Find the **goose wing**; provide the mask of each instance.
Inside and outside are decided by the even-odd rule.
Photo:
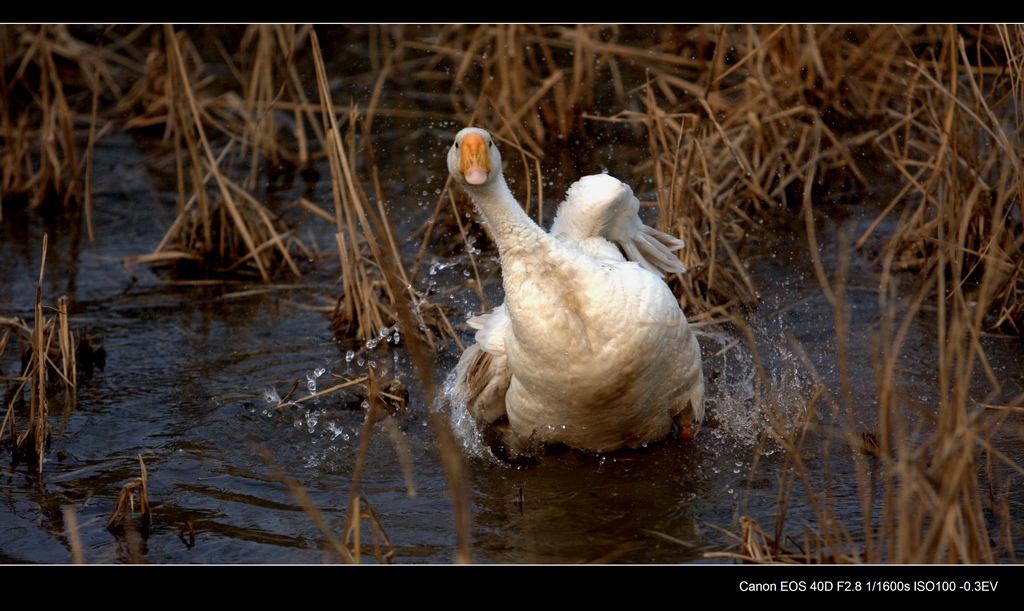
[[[644,224],[639,217],[639,202],[628,185],[607,174],[599,174],[584,177],[570,186],[553,222],[550,233],[558,238],[579,243],[592,238],[601,237],[618,245],[627,259],[660,276],[670,273],[685,273],[685,268],[673,252],[684,247],[683,241]]]
[[[505,396],[511,381],[512,374],[506,357],[504,334],[511,321],[503,304],[490,313],[469,318],[468,324],[477,330],[475,335],[476,343],[465,350],[456,368],[456,380],[454,390],[456,396],[465,397],[466,407],[478,422],[494,423],[506,415]]]

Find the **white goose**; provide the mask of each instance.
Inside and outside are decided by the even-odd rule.
[[[696,431],[704,416],[704,386],[699,345],[676,299],[662,278],[664,273],[686,271],[673,253],[683,242],[643,224],[638,217],[639,203],[629,187],[609,175],[588,176],[571,185],[548,234],[528,217],[511,194],[502,173],[501,157],[489,132],[468,127],[458,133],[448,155],[449,172],[472,198],[499,248],[506,302],[491,313],[469,319],[477,343],[466,349],[457,367],[453,396],[462,398],[478,424],[496,431],[504,447],[514,455],[554,442],[597,453],[635,447],[666,438],[673,424]]]

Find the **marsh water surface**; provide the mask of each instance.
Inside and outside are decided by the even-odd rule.
[[[452,503],[420,385],[396,328],[382,329],[378,341],[356,346],[333,335],[325,309],[338,299],[338,263],[331,228],[310,222],[288,204],[300,195],[322,203],[330,200],[327,182],[302,183],[267,197],[301,229],[312,254],[299,277],[280,275],[271,283],[179,280],[144,266],[122,267],[122,258],[152,252],[178,212],[174,187],[142,141],[123,135],[104,138],[97,152],[94,193],[95,241],[85,237],[82,219],[40,211],[6,212],[0,227],[0,314],[31,318],[44,233],[50,237],[42,292],[44,304],[69,296],[73,326],[107,351],[105,366],[80,382],[76,407],[52,414],[53,434],[41,476],[28,464],[0,460],[0,562],[67,563],[72,559],[64,509],[74,509],[87,562],[206,563],[317,563],[332,559],[323,534],[281,475],[303,488],[340,538],[365,416],[358,388],[274,410],[280,396],[299,397],[366,374],[368,366],[396,375],[410,390],[409,405],[390,422],[374,426],[359,489],[393,544],[395,563],[453,562],[457,541]],[[751,351],[740,332],[706,325],[700,336],[708,385],[708,420],[693,442],[675,440],[605,456],[557,449],[527,464],[511,465],[495,459],[462,434],[472,509],[472,558],[479,563],[706,562],[705,552],[733,549],[743,515],[770,529],[775,519],[784,451],[762,434],[768,422],[753,401],[755,370]],[[813,271],[800,211],[792,219],[756,229],[742,253],[763,302],[747,314],[782,415],[801,424],[815,383],[839,394],[834,315]],[[389,156],[391,165],[410,169],[394,173],[386,188],[401,239],[426,220],[444,183],[444,153],[457,126],[435,126]],[[875,425],[874,343],[879,327],[878,268],[867,254],[852,258],[848,300],[852,330],[848,347],[854,402],[864,431]],[[848,453],[828,451],[826,435],[809,438],[803,449],[813,488],[830,490],[840,519],[856,531],[860,522],[860,493]],[[926,405],[936,398],[934,326],[914,323],[900,374],[901,390]],[[835,270],[843,232],[859,235],[878,215],[877,201],[818,207],[818,235],[828,268]],[[145,461],[154,521],[147,534],[105,528],[122,485],[139,476],[138,455]],[[1020,340],[992,334],[985,337],[993,369],[1008,396],[1020,391],[1023,377]],[[429,252],[420,281],[433,284],[439,294],[465,280],[466,259]],[[471,289],[467,288],[446,295],[463,342],[472,340],[465,319],[480,306]],[[458,349],[450,341],[436,354],[435,378],[443,382],[458,358]],[[788,510],[794,523],[814,515],[798,482]],[[406,475],[394,435],[402,437],[411,457],[411,479]],[[500,282],[493,275],[486,290],[495,303],[501,300]],[[834,414],[823,403],[813,419],[828,425]],[[1020,443],[1009,443],[1003,450],[1022,462]],[[364,560],[373,562],[369,539],[364,526]],[[18,368],[13,357],[2,364],[7,375]]]

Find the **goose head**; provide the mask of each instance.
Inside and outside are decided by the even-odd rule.
[[[448,166],[451,176],[464,187],[479,187],[503,181],[501,157],[491,135],[483,129],[468,127],[458,132],[448,154]]]

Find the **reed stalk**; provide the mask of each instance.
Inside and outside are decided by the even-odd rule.
[[[4,333],[0,341],[0,356],[13,338],[27,345],[20,375],[6,379],[13,383],[6,396],[7,408],[0,430],[0,440],[5,430],[9,432],[14,456],[20,459],[28,459],[35,462],[38,476],[42,476],[43,464],[52,429],[49,420],[51,409],[58,397],[62,397],[66,414],[75,407],[77,400],[77,381],[76,338],[70,327],[66,297],[59,298],[52,317],[46,317],[42,292],[48,237],[44,234],[41,259],[32,325],[16,319],[3,321]],[[27,423],[19,433],[16,412],[23,402],[26,389],[29,395]]]

